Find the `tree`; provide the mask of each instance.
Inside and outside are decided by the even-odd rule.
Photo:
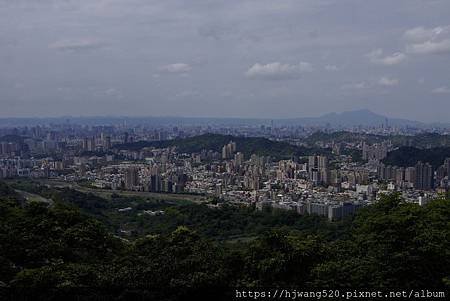
[[[397,194],[384,197],[376,204],[359,212],[354,222],[354,227],[349,239],[335,242],[330,250],[334,254],[329,254],[329,259],[317,266],[314,271],[316,278],[316,285],[321,286],[325,285],[339,287],[400,287],[404,288],[437,287],[444,285],[443,279],[449,275],[450,265],[449,253],[450,247],[450,200],[436,200],[425,206],[403,202]]]

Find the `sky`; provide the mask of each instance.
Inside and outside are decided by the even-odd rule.
[[[373,1],[351,0],[178,0],[0,0],[0,117],[94,116],[99,115],[139,116],[239,117],[289,118],[315,116],[331,112],[367,109],[387,116],[430,122],[450,122],[450,0],[381,0]]]

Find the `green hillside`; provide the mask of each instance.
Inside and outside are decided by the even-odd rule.
[[[203,150],[211,150],[221,152],[223,146],[231,141],[236,142],[238,152],[244,153],[247,158],[253,154],[265,156],[271,156],[278,159],[289,158],[294,155],[297,156],[302,156],[314,154],[328,154],[329,150],[302,147],[298,147],[285,142],[279,142],[270,140],[265,138],[255,137],[240,137],[228,135],[210,134],[206,134],[198,136],[182,139],[149,142],[143,141],[133,143],[117,145],[115,147],[119,149],[138,150],[147,147],[176,147],[179,152],[186,153],[200,152]]]
[[[427,149],[421,149],[413,147],[400,147],[399,149],[389,152],[387,157],[383,161],[384,164],[395,166],[404,167],[414,166],[418,161],[427,162],[431,164],[435,168],[443,164],[443,163],[446,158],[450,158],[450,147],[443,147]]]
[[[380,201],[359,211],[353,218],[335,224],[316,216],[300,216],[284,211],[253,211],[249,208],[227,207],[223,209],[213,209],[192,204],[180,205],[154,201],[121,199],[105,205],[106,200],[92,195],[36,187],[33,191],[43,193],[54,201],[53,205],[41,202],[23,202],[10,186],[0,183],[0,294],[20,292],[20,300],[58,300],[63,297],[72,300],[122,300],[126,299],[171,300],[185,300],[192,296],[218,300],[229,300],[236,288],[301,287],[310,290],[329,288],[348,290],[361,287],[380,290],[399,289],[431,289],[448,290],[450,283],[450,226],[448,219],[450,212],[450,201],[443,199],[434,200],[424,206],[403,202],[398,195],[383,196]],[[141,228],[134,237],[123,235],[119,237],[102,221],[106,217],[120,228],[133,224]],[[128,202],[134,209],[117,219],[111,219],[109,206],[120,208]],[[164,216],[144,217],[138,213],[150,208],[165,210]],[[244,240],[216,240],[236,234],[253,235]]]

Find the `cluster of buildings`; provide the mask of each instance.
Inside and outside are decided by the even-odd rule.
[[[415,166],[407,167],[401,167],[386,165],[380,163],[378,167],[378,178],[382,180],[390,182],[390,184],[402,189],[432,190],[435,189],[446,191],[449,187],[450,167],[450,158],[447,158],[435,171],[433,167],[430,163],[417,162]]]
[[[151,141],[187,137],[210,130],[227,134],[234,131],[250,131],[271,135],[275,132],[273,138],[279,140],[284,134],[290,137],[287,141],[294,143],[297,136],[289,136],[288,131],[279,130],[275,131],[270,127],[225,129],[201,127],[180,127],[153,129],[138,126],[131,129],[126,126],[60,126],[46,128],[38,126],[5,133],[19,137],[16,142],[0,142],[0,178],[26,177],[35,178],[53,178],[70,182],[83,181],[104,189],[175,193],[204,194],[215,198],[220,202],[254,205],[259,209],[270,208],[295,211],[299,214],[317,214],[335,221],[351,214],[361,207],[376,201],[382,194],[398,190],[406,200],[423,204],[441,192],[447,193],[449,188],[450,158],[435,169],[429,163],[419,162],[409,167],[400,167],[385,165],[381,162],[394,147],[389,140],[372,144],[362,142],[357,145],[344,142],[316,145],[333,150],[329,155],[315,155],[292,158],[288,160],[275,160],[271,157],[243,153],[234,141],[230,141],[217,151],[205,149],[195,153],[179,153],[175,147],[162,148],[146,147],[135,149],[114,147],[136,141]],[[362,152],[362,161],[352,160],[352,156],[344,154],[349,150]]]
[[[21,149],[19,144],[17,143],[12,142],[8,142],[2,141],[4,142],[0,142],[0,158],[8,158],[15,155],[15,154],[19,153]]]
[[[387,157],[388,152],[392,150],[392,143],[389,141],[384,141],[381,143],[376,143],[371,145],[364,142],[362,148],[362,159],[365,161],[374,162],[378,162],[382,160]]]

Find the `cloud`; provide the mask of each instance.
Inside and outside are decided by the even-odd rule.
[[[403,38],[411,42],[415,42],[417,43],[435,39],[442,35],[447,34],[450,32],[450,26],[441,26],[433,28],[425,28],[421,26],[420,27],[416,27],[412,29],[405,31]]]
[[[381,77],[379,81],[378,82],[379,85],[385,86],[389,86],[389,87],[393,86],[397,86],[399,84],[399,80],[394,78],[385,77]]]
[[[308,72],[312,72],[313,68],[311,64],[306,62],[301,62],[298,64],[285,64],[278,62],[271,62],[273,63],[263,64],[257,63],[248,69],[245,74],[248,78],[253,79],[274,80],[298,79],[303,73]]]
[[[189,64],[183,63],[173,63],[175,64],[171,64],[160,67],[159,70],[164,72],[171,73],[186,73],[191,71],[192,69],[192,68]]]
[[[358,90],[373,89],[377,87],[375,86],[393,87],[398,85],[400,81],[397,79],[384,76],[385,77],[382,77],[378,80],[371,80],[358,82],[354,82],[342,85],[341,88],[343,90]]]
[[[114,87],[109,87],[104,89],[96,87],[90,87],[89,89],[91,92],[93,96],[98,97],[109,99],[111,100],[115,99],[120,100],[124,99],[124,95],[121,90],[118,89]],[[65,90],[61,90],[61,92],[70,92],[69,88]]]
[[[116,96],[121,95],[121,92],[115,88],[109,88],[104,91],[104,94],[108,96]]]
[[[337,66],[333,65],[326,65],[325,68],[325,70],[330,71],[338,71],[339,69]]]
[[[346,90],[360,90],[369,88],[371,86],[368,83],[364,82],[357,82],[355,83],[346,84],[342,86],[341,85],[341,89]]]
[[[406,59],[407,57],[404,53],[398,52],[391,54],[393,55],[383,56],[383,50],[381,49],[377,49],[373,51],[365,55],[367,56],[372,63],[376,64],[387,65],[385,66],[395,65],[400,63]]]
[[[439,54],[446,53],[450,52],[450,26],[438,26],[440,27],[431,28],[417,27],[406,31],[402,37],[411,43],[406,46],[406,50],[408,53],[419,54]]]
[[[450,94],[450,88],[445,86],[444,86],[437,88],[433,90],[432,91],[433,94]]]
[[[175,98],[181,98],[196,97],[200,96],[200,93],[198,91],[188,90],[184,90],[174,95]]]
[[[90,38],[84,38],[80,39],[69,39],[57,41],[49,45],[49,48],[56,49],[62,51],[74,51],[72,52],[80,51],[91,50],[103,47],[105,46],[105,44],[96,39]]]
[[[408,45],[407,47],[407,51],[411,53],[418,54],[439,54],[446,53],[450,52],[450,39],[446,39],[444,40],[435,42],[433,41],[427,41],[423,43],[417,44]]]

